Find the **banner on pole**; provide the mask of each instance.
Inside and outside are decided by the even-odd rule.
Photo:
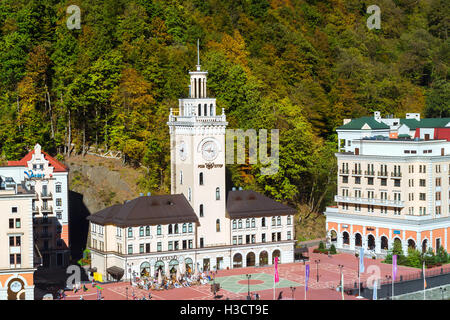
[[[392,259],[393,267],[393,280],[397,279],[396,278],[397,272],[397,255],[393,255]]]
[[[275,257],[275,265],[274,263],[275,269],[275,283],[279,282],[278,266],[278,257]]]
[[[309,263],[307,266],[306,264],[305,273],[305,289],[307,292],[308,288],[308,284],[309,278],[310,268]]]
[[[360,273],[364,273],[364,249],[362,246],[360,249],[360,256],[359,254],[360,262],[360,269],[359,271]]]

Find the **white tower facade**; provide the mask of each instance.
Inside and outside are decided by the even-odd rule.
[[[190,71],[190,87],[189,98],[179,99],[179,109],[175,111],[171,109],[168,124],[170,131],[171,157],[171,194],[184,194],[199,218],[200,224],[196,232],[196,248],[230,245],[230,223],[226,215],[225,164],[225,131],[228,124],[223,109],[221,115],[216,115],[216,99],[207,97],[207,71],[202,71],[198,58],[196,71]]]

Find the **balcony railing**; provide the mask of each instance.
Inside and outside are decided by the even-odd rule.
[[[355,175],[362,175],[362,170],[352,170],[352,174]]]
[[[40,195],[42,199],[52,199],[52,195],[51,191],[50,193],[42,193],[42,191]]]
[[[402,177],[402,176],[401,172],[391,172],[391,177]]]
[[[388,177],[388,173],[383,171],[378,171],[377,173],[378,177]]]
[[[45,212],[49,213],[53,212],[53,210],[52,206],[41,206],[41,212],[43,213]]]
[[[339,172],[339,174],[347,174],[348,175],[349,174],[349,170],[347,169],[340,169]]]
[[[367,171],[368,170],[364,171],[364,174],[368,176],[375,176],[375,171],[372,170],[370,171],[371,170]]]
[[[335,202],[351,203],[367,205],[387,206],[394,207],[404,207],[404,203],[403,201],[393,200],[382,199],[372,198],[365,198],[357,197],[359,198],[353,197],[341,196],[335,195]]]
[[[39,212],[39,207],[35,206],[37,207],[33,207],[32,209],[32,213],[34,214],[38,214]]]

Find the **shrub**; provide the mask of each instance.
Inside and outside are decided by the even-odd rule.
[[[318,249],[321,250],[325,249],[324,243],[321,241],[320,241]]]
[[[336,248],[334,244],[332,244],[330,248],[330,253],[332,254],[336,254],[337,252],[336,253]]]

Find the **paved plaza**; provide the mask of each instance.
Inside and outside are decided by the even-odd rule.
[[[305,263],[300,262],[278,265],[280,281],[276,286],[275,297],[277,299],[281,291],[283,299],[305,300],[304,284],[306,263],[310,265],[309,289],[306,296],[307,300],[339,300],[343,298],[336,288],[340,282],[340,269],[338,265],[343,265],[344,282],[347,286],[352,285],[358,280],[358,260],[353,254],[343,253],[330,256],[312,253],[312,249],[309,250],[310,261]],[[258,292],[262,300],[273,299],[274,295],[273,285],[274,273],[274,267],[253,267],[225,270],[219,270],[214,280],[222,285],[218,295],[220,300],[227,299],[238,300],[245,299],[247,295],[248,285],[246,274],[251,274],[250,289],[252,293]],[[209,285],[197,286],[158,291],[151,290],[152,300],[213,300],[214,296]],[[99,284],[103,288],[102,295],[105,300],[117,300],[132,299],[133,293],[140,300],[144,295],[147,299],[149,291],[131,287],[129,282],[118,282],[120,283]],[[392,265],[382,263],[380,259],[371,259],[365,258],[365,265],[366,273],[361,274],[361,282],[366,280],[372,275],[368,273],[369,266],[374,265],[369,269],[375,268],[383,280],[387,275],[391,275]],[[85,300],[97,300],[97,290],[89,284],[87,292],[79,293],[67,292],[67,300],[80,299],[81,294]],[[398,266],[398,275],[416,274],[421,270],[408,267]],[[346,300],[355,299],[355,296],[343,295]],[[291,291],[290,287],[295,287],[295,292]]]

